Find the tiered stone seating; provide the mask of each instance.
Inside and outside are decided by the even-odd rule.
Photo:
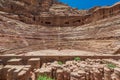
[[[120,34],[119,36],[120,28],[120,13],[119,8],[120,4],[119,2],[114,5],[110,7],[96,7],[89,10],[84,10],[80,11],[72,8],[67,5],[62,4],[57,2],[53,0],[43,0],[45,1],[32,0],[28,1],[24,0],[17,1],[3,0],[5,1],[0,1],[1,4],[9,4],[6,6],[2,5],[0,8],[0,21],[1,25],[0,30],[0,45],[1,43],[0,50],[0,54],[11,53],[20,53],[27,52],[35,50],[48,49],[59,49],[57,50],[66,49],[71,49],[84,50],[97,52],[108,53],[113,54],[114,53],[118,54],[120,49],[119,42]],[[74,21],[75,23],[77,18],[78,25],[77,22],[74,26]],[[61,15],[57,13],[63,11]],[[26,23],[30,23],[31,24],[26,24]],[[65,24],[65,23],[69,23],[70,24]],[[10,12],[11,14],[8,13]]]
[[[102,20],[92,23],[81,26],[71,27],[49,27],[32,25],[30,26],[31,25],[21,23],[19,24],[13,21],[13,22],[17,24],[18,25],[13,26],[13,28],[10,28],[14,31],[13,32],[11,36],[11,31],[9,30],[4,29],[5,33],[7,30],[7,33],[6,34],[2,34],[1,36],[3,40],[1,40],[3,45],[4,46],[2,46],[4,50],[0,50],[6,53],[21,53],[35,50],[48,49],[60,49],[58,50],[65,49],[72,49],[83,50],[99,52],[106,53],[115,53],[119,48],[119,44],[116,43],[119,43],[119,26],[120,21],[119,20],[120,16],[118,15],[113,17],[112,17]],[[19,25],[25,25],[24,28],[21,26],[16,26]],[[20,33],[20,35],[17,34],[17,31],[21,32]],[[3,28],[0,29],[3,30]],[[8,27],[10,26],[5,26]],[[18,28],[17,30],[15,29]],[[8,40],[10,41],[5,41]],[[10,45],[7,44],[9,43]],[[4,18],[3,16],[2,18]],[[3,35],[5,36],[2,36]],[[8,52],[5,52],[6,51]]]

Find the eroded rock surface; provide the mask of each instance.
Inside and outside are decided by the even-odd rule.
[[[10,53],[17,53],[15,54],[29,52],[36,50],[51,49],[56,49],[60,50],[65,49],[71,49],[84,50],[103,53],[114,54],[119,54],[120,50],[120,25],[119,6],[120,6],[119,2],[116,4],[110,7],[96,7],[91,9],[87,11],[87,10],[80,11],[76,9],[74,9],[64,4],[56,2],[52,0],[43,0],[38,2],[37,0],[29,0],[31,1],[25,0],[1,0],[0,3],[0,52],[1,54]],[[100,13],[102,14],[99,18],[95,16],[99,16]],[[112,8],[114,12],[109,12]],[[89,17],[88,13],[90,13],[93,15],[89,15],[92,17]],[[105,8],[105,12],[103,15],[102,13]],[[77,22],[74,23],[76,24],[73,24],[74,20],[76,21],[76,18]],[[82,16],[86,14],[86,18]],[[87,19],[88,22],[85,22],[85,19]],[[42,11],[43,7],[45,7],[44,10],[43,9]],[[58,19],[57,17],[62,17]],[[93,21],[89,23],[88,24],[89,21]],[[61,20],[64,19],[65,21]],[[77,18],[76,17],[80,16]],[[35,22],[37,21],[38,23]]]
[[[92,59],[87,59],[84,61],[66,61],[65,63],[59,64],[60,63],[56,61],[52,63],[44,63],[42,67],[36,71],[36,74],[43,75],[47,75],[52,78],[56,80],[120,80],[120,67],[118,66],[117,66],[113,68],[109,66],[108,65],[112,64],[113,66],[113,64],[109,62],[108,64],[108,61],[112,61],[112,62],[114,61],[118,63],[117,61],[108,59],[109,60],[102,60],[98,59],[90,60]]]

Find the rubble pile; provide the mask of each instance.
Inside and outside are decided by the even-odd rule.
[[[57,61],[56,61],[52,63],[44,63],[41,68],[41,69],[36,70],[36,75],[46,75],[56,80],[120,80],[120,66],[116,66],[112,63],[108,63],[108,60],[94,59],[87,59],[84,61],[74,61],[76,60],[71,61],[67,61],[64,63]],[[113,66],[108,66],[111,65]]]

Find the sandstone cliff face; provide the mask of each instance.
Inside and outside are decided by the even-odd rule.
[[[120,17],[119,15],[114,17],[113,17],[98,21],[94,23],[87,24],[87,25],[72,27],[49,27],[38,25],[32,25],[23,23],[19,21],[4,17],[5,16],[0,16],[1,19],[0,24],[1,22],[0,29],[0,40],[1,52],[10,53],[20,53],[28,51],[38,50],[43,49],[70,49],[85,50],[98,52],[107,53],[115,53],[120,47],[120,40],[119,42],[120,36]]]
[[[48,12],[50,7],[51,6],[52,6],[54,0],[28,0],[30,1],[26,0],[1,0],[0,3],[0,10],[7,12],[16,14],[20,16],[20,15],[27,16],[27,17],[34,16],[40,14],[40,12],[44,12],[42,11],[47,12]]]
[[[69,26],[78,26],[86,24],[99,20],[103,19],[120,14],[120,2],[119,2],[112,6],[100,7],[96,7],[89,10],[80,10],[74,9],[70,7],[67,5],[60,3],[55,2],[55,0],[29,0],[31,1],[23,0],[2,0],[0,3],[1,4],[0,9],[1,11],[5,11],[6,12],[18,15],[19,20],[26,23],[31,24],[35,24],[47,26],[62,26],[60,27]]]
[[[111,54],[118,54],[120,51],[120,17],[119,13],[114,15],[99,19],[100,20],[96,21],[97,17],[100,12],[96,12],[93,14],[96,14],[93,20],[94,22],[87,23],[83,21],[86,18],[82,18],[82,24],[79,24],[75,26],[69,24],[70,22],[66,22],[69,19],[73,20],[77,20],[76,16],[71,17],[67,17],[65,16],[69,14],[64,14],[68,12],[72,15],[75,11],[75,15],[77,12],[79,16],[89,12],[98,11],[102,9],[95,8],[88,11],[80,11],[71,8],[66,5],[61,4],[57,5],[54,3],[52,1],[50,5],[47,0],[46,1],[48,2],[44,2],[45,0],[42,3],[40,0],[39,4],[31,0],[28,4],[28,0],[20,0],[16,1],[12,0],[1,0],[0,3],[0,30],[0,50],[1,54],[10,53],[14,53],[18,54],[21,53],[35,50],[52,49],[71,49],[84,50],[96,52]],[[49,20],[50,21],[57,23],[55,24],[51,23],[55,26],[54,27],[50,26],[40,25],[35,25],[39,23],[33,22],[33,20],[37,20],[39,22],[41,18],[43,23],[50,24]],[[61,20],[65,19],[66,25],[65,26],[67,27],[62,27],[58,26],[61,19],[57,19],[58,15],[62,15]],[[38,9],[34,9],[42,6],[46,6],[45,10],[42,10],[42,8]],[[15,9],[9,9],[9,3],[11,7],[14,2],[14,8]],[[56,17],[52,21],[52,19],[50,16]],[[118,11],[118,7],[113,11]],[[65,13],[63,14],[59,13],[59,11]],[[41,16],[40,19],[36,17],[37,16]],[[34,14],[35,16],[32,15],[36,12],[38,13]],[[36,4],[38,5],[36,7],[35,3]],[[26,24],[25,20],[26,21],[28,22]],[[15,8],[16,4],[17,8]],[[86,16],[89,17],[89,15]]]

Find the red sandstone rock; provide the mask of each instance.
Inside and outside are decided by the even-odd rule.
[[[109,63],[104,63],[103,64],[104,60],[94,59],[87,59],[84,61],[68,61],[64,64],[62,65],[65,65],[60,68],[59,65],[53,66],[55,67],[51,66],[52,65],[56,63],[57,65],[57,62],[56,61],[52,63],[47,63],[45,64],[50,64],[47,66],[42,66],[43,70],[50,68],[52,68],[51,72],[52,74],[52,76],[51,77],[57,80],[108,80],[112,79],[110,80],[114,79],[112,80],[116,79],[119,80],[119,68],[110,69],[110,68],[106,66]],[[78,66],[76,65],[81,64]],[[44,73],[43,71],[42,73]]]
[[[17,0],[1,0],[0,3],[0,54],[6,54],[6,56],[11,56],[15,55],[16,54],[24,57],[25,56],[31,56],[38,55],[37,52],[29,53],[25,53],[28,52],[46,49],[56,49],[61,50],[61,51],[54,51],[50,50],[46,51],[40,51],[40,53],[43,53],[49,55],[54,55],[53,52],[59,56],[65,53],[65,54],[69,54],[69,56],[74,56],[71,54],[76,54],[80,55],[81,54],[88,55],[90,54],[86,51],[92,51],[97,53],[95,54],[90,52],[93,56],[97,54],[101,55],[104,54],[119,54],[120,50],[120,15],[119,17],[120,11],[120,3],[116,3],[115,5],[106,7],[96,7],[89,10],[80,10],[74,9],[68,6],[69,5],[62,4],[53,0]],[[65,80],[101,80],[120,80],[120,75],[119,67],[112,70],[114,70],[115,71],[111,71],[111,69],[105,67],[105,62],[102,66],[101,63],[103,63],[100,59],[94,60],[89,59],[85,61],[68,61],[64,64],[59,66],[58,62],[44,64],[42,67],[44,69],[39,69],[42,63],[49,61],[50,60],[43,57],[44,61],[43,60],[40,64],[40,59],[34,58],[29,60],[25,59],[21,61],[21,59],[13,59],[8,61],[8,59],[7,58],[0,60],[0,64],[4,65],[9,64],[9,67],[8,65],[4,67],[0,68],[0,79],[5,80],[5,79],[10,80],[15,79],[26,80],[30,77],[30,73],[31,69],[36,71],[36,79],[40,74],[42,75],[46,74],[50,77],[60,80],[64,79]],[[120,66],[119,62],[118,62],[114,60],[105,60],[103,61],[111,62],[117,65],[118,66]],[[84,52],[64,50],[61,49],[70,49],[85,50],[85,52]],[[67,60],[60,57],[59,58],[54,57],[57,60],[61,59],[63,60]],[[31,68],[30,66],[24,67],[18,65],[24,65],[31,65]],[[112,56],[110,55],[103,55],[106,56]],[[53,56],[49,58],[53,59]],[[10,53],[14,53],[12,54],[10,55]],[[11,66],[14,65],[15,67]]]
[[[40,58],[32,58],[28,60],[28,65],[30,65],[35,69],[39,69],[40,67],[41,62],[40,64]]]
[[[107,80],[111,80],[111,70],[108,68],[104,68],[104,79]]]

